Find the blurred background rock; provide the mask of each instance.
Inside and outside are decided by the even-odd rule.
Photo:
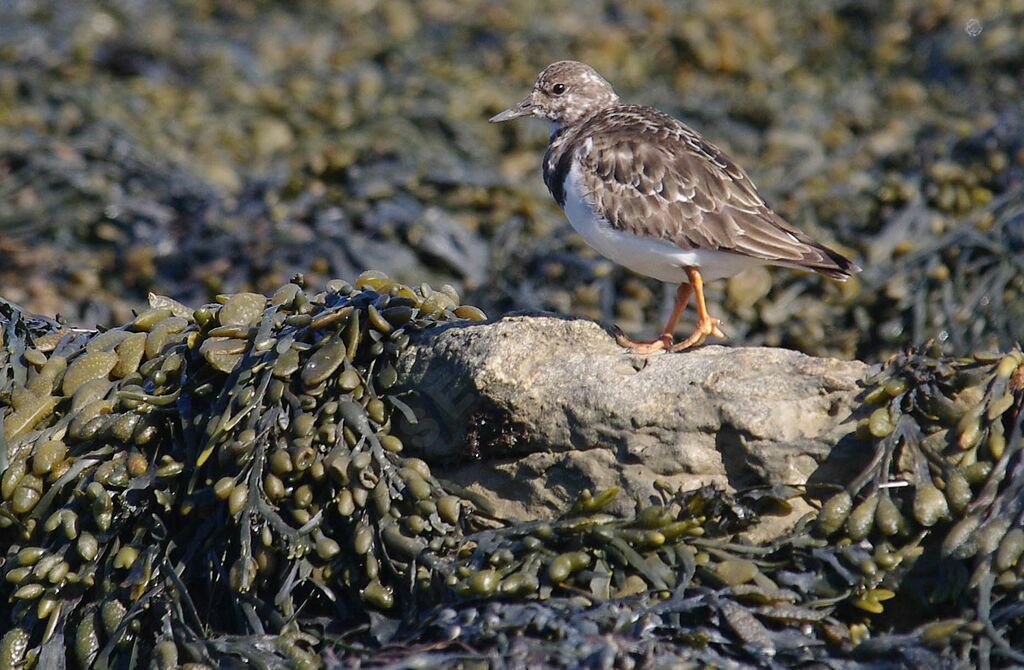
[[[152,290],[197,305],[219,291],[272,290],[300,271],[312,285],[373,267],[403,281],[450,282],[492,314],[514,309],[548,309],[617,322],[631,334],[652,334],[671,305],[671,290],[600,259],[568,227],[540,181],[539,164],[548,129],[539,122],[490,127],[485,119],[525,94],[538,70],[555,59],[576,58],[595,65],[627,100],[659,106],[699,129],[747,168],[769,202],[794,224],[856,257],[866,272],[844,285],[787,270],[757,270],[714,285],[710,296],[723,310],[731,342],[795,347],[814,354],[881,360],[899,348],[933,337],[954,353],[1007,346],[1024,338],[1024,0],[780,1],[755,5],[739,0],[617,2],[498,0],[275,2],[254,0],[59,2],[10,0],[0,5],[0,296],[81,325],[124,323]]]

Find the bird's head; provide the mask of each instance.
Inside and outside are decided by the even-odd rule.
[[[557,126],[574,125],[595,113],[618,102],[618,97],[609,83],[590,66],[577,61],[560,61],[550,65],[539,74],[532,90],[525,99],[491,118],[489,122],[498,123],[526,116],[534,116],[550,120]]]

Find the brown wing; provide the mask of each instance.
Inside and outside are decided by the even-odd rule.
[[[780,264],[803,266],[840,279],[859,269],[845,258],[815,242],[777,215],[767,206],[746,174],[718,149],[682,123],[651,108],[630,106],[607,110],[588,122],[574,142],[592,205],[615,229],[666,240],[684,249],[703,248],[733,252]]]

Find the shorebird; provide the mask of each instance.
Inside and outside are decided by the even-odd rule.
[[[679,285],[673,310],[660,338],[638,342],[619,334],[618,342],[641,355],[661,350],[681,351],[700,345],[709,336],[724,338],[720,321],[709,316],[703,292],[704,282],[731,276],[756,265],[775,265],[808,270],[842,281],[861,269],[837,252],[811,239],[769,208],[748,176],[726,154],[684,123],[656,109],[622,103],[611,85],[589,65],[575,61],[559,61],[542,70],[527,98],[489,119],[493,124],[531,115],[551,121],[552,131],[542,165],[543,180],[575,230],[599,253],[639,274]],[[698,321],[693,334],[676,344],[672,333],[691,295],[695,295]]]

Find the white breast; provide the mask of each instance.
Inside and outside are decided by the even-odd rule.
[[[615,230],[604,218],[597,215],[589,203],[589,199],[581,178],[579,165],[575,160],[566,178],[564,211],[571,225],[585,240],[590,246],[609,259],[639,274],[649,276],[665,282],[686,283],[688,279],[685,271],[685,267],[698,267],[706,281],[731,276],[751,267],[762,265],[763,261],[743,255],[714,250],[685,250],[667,241],[638,236],[631,233]]]

